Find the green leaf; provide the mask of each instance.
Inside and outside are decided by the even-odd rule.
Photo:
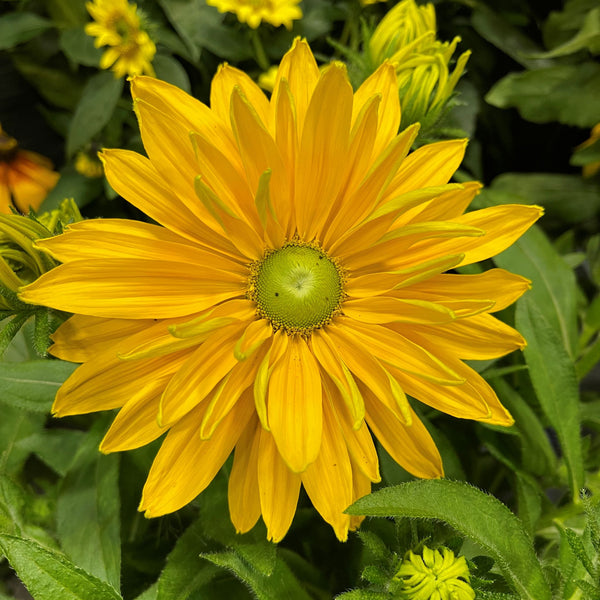
[[[524,473],[517,471],[515,473],[516,489],[518,508],[518,515],[530,534],[534,534],[536,530],[536,526],[541,516],[542,510],[542,491],[534,478],[528,476]]]
[[[285,562],[279,557],[275,558],[274,564],[270,565],[270,559],[264,562],[271,551],[265,547],[270,543],[265,541],[254,544],[244,544],[243,550],[238,547],[231,550],[219,553],[202,554],[202,557],[216,565],[230,570],[244,583],[251,589],[259,600],[280,600],[284,598],[288,600],[309,600],[310,596],[301,586]],[[265,569],[266,564],[269,568]]]
[[[568,55],[586,49],[593,53],[600,53],[600,8],[594,8],[585,15],[581,28],[571,39],[544,53],[539,53],[534,57],[541,58],[551,58]]]
[[[180,63],[176,59],[169,55],[163,54],[157,54],[152,63],[156,73],[157,78],[172,84],[189,93],[191,93],[191,85],[187,73]]]
[[[535,69],[551,65],[550,61],[532,57],[532,55],[540,53],[542,49],[528,37],[497,13],[486,6],[482,3],[478,3],[476,9],[472,12],[471,22],[475,30],[486,40],[528,69]]]
[[[86,85],[71,121],[67,137],[67,153],[70,157],[80,148],[92,139],[109,121],[120,97],[123,87],[123,78],[115,78],[111,71],[103,71],[92,76]]]
[[[600,185],[592,180],[584,180],[578,175],[573,175],[549,173],[505,173],[495,178],[486,193],[490,191],[504,193],[503,201],[513,203],[537,204],[543,206],[547,212],[546,218],[551,217],[561,225],[565,223],[572,224],[585,223],[594,218],[600,209]],[[511,197],[507,198],[508,193]]]
[[[20,440],[15,444],[18,448],[34,453],[47,465],[55,471],[58,475],[64,476],[73,462],[79,448],[87,433],[77,430],[57,428],[58,429],[46,429]]]
[[[524,469],[528,472],[538,475],[550,475],[555,473],[556,467],[556,456],[544,427],[533,410],[515,389],[510,386],[504,379],[498,378],[492,380],[493,387],[502,403],[515,418],[515,427],[521,439],[521,461]]]
[[[567,528],[560,530],[562,536],[564,536],[572,551],[576,557],[581,563],[591,577],[595,577],[595,569],[592,558],[588,554],[584,545],[583,541],[580,536],[571,529]]]
[[[10,564],[35,600],[120,600],[121,596],[113,589],[105,583],[76,566],[63,556],[42,546],[33,540],[25,539],[12,535],[0,534],[0,548],[7,558]]]
[[[43,429],[45,415],[27,412],[13,406],[2,406],[2,417],[0,421],[0,473],[15,474],[19,472],[31,452],[18,446],[20,441]]]
[[[561,65],[536,70],[509,74],[495,84],[485,97],[486,102],[500,108],[516,107],[524,119],[537,123],[546,123],[556,121],[566,125],[590,128],[600,121],[600,104],[597,100],[600,95],[600,65],[591,61],[572,65]]]
[[[60,486],[56,509],[57,532],[61,546],[67,555],[86,571],[107,582],[115,589],[119,589],[121,553],[120,548],[120,499],[118,487],[119,465],[119,455],[101,455],[97,449],[102,433],[99,426],[90,431],[77,456],[73,466],[69,471]]]
[[[219,569],[201,560],[200,553],[206,550],[207,539],[203,534],[204,522],[200,519],[187,528],[167,558],[167,563],[157,583],[157,592],[154,600],[187,600],[193,594],[206,585],[220,573]]]
[[[13,480],[4,474],[0,474],[0,532],[19,535],[23,526],[22,521],[22,512],[26,501],[24,492]]]
[[[74,170],[73,166],[67,166],[61,172],[61,176],[56,185],[48,194],[39,209],[39,212],[50,211],[58,208],[61,202],[66,198],[74,198],[78,207],[82,208],[95,199],[101,194],[103,187],[103,178],[88,178]]]
[[[580,427],[578,383],[573,362],[566,351],[557,331],[548,321],[533,296],[526,296],[518,302],[516,312],[516,325],[527,341],[528,345],[524,350],[525,360],[528,365],[531,380],[542,409],[558,436],[569,475],[569,483],[573,497],[578,499],[579,491],[584,483],[584,475]]]
[[[13,60],[15,65],[26,80],[47,100],[54,106],[70,110],[74,109],[82,92],[83,86],[81,82],[71,74],[62,69],[54,68],[39,64],[34,58],[23,55],[14,55]]]
[[[399,486],[382,489],[358,500],[346,511],[350,514],[357,515],[438,519],[446,522],[463,535],[470,538],[484,548],[496,562],[505,576],[519,593],[523,600],[550,600],[551,594],[534,551],[532,540],[517,517],[497,499],[465,483],[446,480],[423,480],[405,483]]]
[[[233,29],[223,24],[223,15],[214,8],[196,0],[159,0],[160,5],[175,29],[186,43],[193,54],[195,61],[199,58],[200,48],[206,48],[223,59],[234,61],[240,61],[252,57],[252,49],[248,37]]]
[[[73,2],[73,0],[45,0],[45,7],[54,22],[61,27],[73,27],[82,25],[89,20],[89,14],[85,7],[85,3]]]
[[[0,362],[0,386],[2,390],[0,397],[0,403],[18,408],[27,411],[46,413],[50,411],[52,402],[60,386],[78,365],[60,360],[33,360],[20,363]]]
[[[578,340],[575,275],[572,270],[556,252],[540,228],[535,225],[509,248],[494,258],[495,263],[500,267],[521,275],[531,280],[532,286],[525,296],[537,305],[547,321],[551,324],[562,340],[563,345],[573,360],[576,356]]]
[[[79,27],[74,28],[66,29],[61,32],[60,39],[60,47],[68,58],[74,62],[85,66],[98,67],[103,50],[94,46],[94,38],[86,34],[83,28]]]
[[[30,40],[49,28],[53,26],[52,22],[33,13],[23,12],[12,12],[7,14],[0,16],[0,50],[10,49],[19,44]]]

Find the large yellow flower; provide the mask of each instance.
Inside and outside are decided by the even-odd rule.
[[[207,4],[215,7],[221,12],[234,12],[241,23],[247,23],[251,28],[256,29],[263,21],[271,24],[277,27],[283,25],[288,29],[291,29],[293,20],[302,19],[302,9],[298,5],[301,0],[206,0]]]
[[[156,46],[142,26],[136,5],[130,3],[126,0],[96,0],[85,4],[94,22],[86,24],[85,31],[88,35],[96,37],[95,47],[109,46],[100,59],[100,68],[105,69],[112,68],[116,77],[122,77],[126,75],[133,75],[146,74],[154,76],[154,71],[151,63],[156,52]]]
[[[414,412],[407,394],[451,415],[507,426],[513,421],[488,384],[460,359],[490,359],[524,346],[521,335],[489,314],[508,306],[528,288],[529,281],[496,268],[479,275],[445,274],[448,270],[490,257],[508,246],[541,215],[539,207],[500,206],[463,214],[480,187],[478,183],[448,184],[466,149],[464,140],[431,144],[409,154],[418,126],[397,133],[400,116],[394,67],[385,63],[353,94],[344,65],[334,62],[321,73],[306,42],[297,40],[282,60],[270,101],[250,78],[230,65],[220,69],[212,81],[210,108],[165,82],[142,77],[132,79],[132,93],[148,158],[127,150],[104,150],[105,175],[117,192],[163,226],[109,218],[74,224],[62,235],[39,243],[62,264],[23,290],[21,299],[77,313],[55,333],[53,355],[82,364],[60,389],[52,411],[59,416],[122,408],[100,446],[105,453],[136,448],[168,432],[150,470],[140,507],[150,518],[179,509],[205,489],[235,447],[229,483],[230,514],[237,531],[248,531],[262,514],[270,539],[281,540],[291,524],[302,484],[317,509],[342,541],[359,522],[342,511],[380,479],[373,434],[399,464],[418,477],[442,477],[441,458],[428,432]]]

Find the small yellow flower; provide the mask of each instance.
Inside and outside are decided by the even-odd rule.
[[[464,52],[458,59],[454,71],[450,73],[448,65],[461,37],[456,37],[450,42],[441,42],[436,39],[436,16],[433,4],[429,4],[418,6],[414,0],[403,0],[389,11],[375,30],[368,44],[367,57],[373,71],[386,60],[392,61],[396,68],[402,112],[401,129],[419,121],[425,129],[436,122],[464,70],[471,51]]]
[[[417,555],[410,551],[403,561],[394,578],[402,581],[401,598],[407,600],[471,600],[475,599],[475,593],[469,584],[471,576],[464,556],[456,558],[453,552],[447,548],[442,547],[441,552],[424,546],[422,556]]]
[[[80,151],[75,157],[74,166],[77,172],[88,178],[99,178],[103,176],[103,169],[102,164],[98,158],[94,155],[92,155],[88,152],[84,151]]]
[[[135,4],[130,4],[125,0],[95,0],[86,4],[88,11],[95,21],[86,25],[85,30],[88,35],[96,37],[95,43],[96,47],[108,46],[100,61],[100,68],[105,69],[112,68],[116,77],[144,74],[154,76],[154,71],[151,63],[156,51],[156,46],[142,26],[139,13]]]
[[[52,163],[46,158],[36,153],[19,149],[17,140],[4,132],[0,125],[0,213],[10,214],[13,208],[25,214],[31,208],[35,210],[39,207],[49,192],[56,184],[60,176],[52,170]]]
[[[360,0],[361,5],[363,6],[372,5],[381,2],[385,2],[388,0]]]
[[[221,12],[232,12],[236,14],[239,21],[243,23],[247,23],[251,28],[256,29],[264,21],[276,26],[284,25],[287,29],[291,29],[293,20],[301,19],[303,15],[301,9],[298,5],[301,0],[206,0],[208,5],[216,7]]]
[[[272,66],[265,72],[260,74],[258,81],[260,87],[265,90],[272,92],[274,88],[277,76],[278,70],[278,66]]]

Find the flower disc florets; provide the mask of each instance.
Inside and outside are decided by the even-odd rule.
[[[339,266],[319,246],[293,241],[278,249],[267,252],[263,259],[251,266],[249,297],[256,303],[259,315],[269,320],[274,329],[284,329],[287,333],[307,335],[313,330],[327,324],[339,312],[343,295],[343,277]]]

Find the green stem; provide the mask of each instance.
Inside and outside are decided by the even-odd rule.
[[[270,62],[265,52],[258,30],[251,30],[250,34],[253,47],[255,52],[255,56],[257,63],[263,71],[267,71],[270,67]]]

